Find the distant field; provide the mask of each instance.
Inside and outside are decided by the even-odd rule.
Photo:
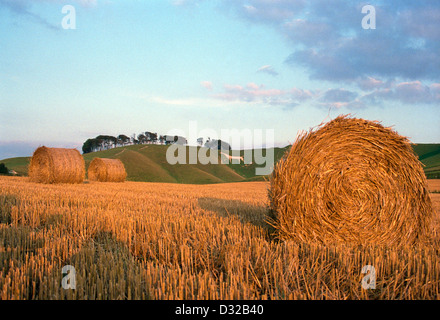
[[[428,180],[428,187],[430,192],[440,193],[440,179],[432,179]]]
[[[120,147],[109,150],[86,154],[83,155],[86,163],[86,169],[94,157],[115,158],[121,159],[126,168],[128,181],[158,182],[177,183],[202,184],[253,181],[262,181],[267,180],[267,176],[255,176],[255,169],[262,166],[255,163],[254,158],[252,164],[247,165],[243,164],[209,164],[205,165],[199,164],[183,164],[170,165],[166,160],[166,154],[167,146],[155,145],[133,145],[135,146]],[[420,161],[425,165],[424,169],[427,177],[431,179],[440,178],[440,144],[419,144],[414,146],[414,150],[418,154]],[[30,157],[21,157],[2,160],[8,168],[14,170],[21,175],[27,175],[27,167]],[[275,162],[279,160],[288,148],[273,148]],[[194,150],[195,147],[187,147],[188,153],[190,149]],[[241,151],[241,155],[244,156],[244,151]],[[201,148],[197,146],[197,151]]]

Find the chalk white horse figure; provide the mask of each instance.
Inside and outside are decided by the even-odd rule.
[[[223,152],[220,153],[225,156],[229,159],[229,162],[231,162],[231,160],[240,160],[240,164],[242,160],[244,163],[244,160],[242,156],[233,156]]]

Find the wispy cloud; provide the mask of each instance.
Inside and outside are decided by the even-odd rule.
[[[297,88],[293,88],[285,90],[284,89],[268,88],[263,84],[259,85],[252,82],[244,86],[227,84],[223,86],[223,91],[212,95],[216,99],[233,102],[248,103],[270,106],[274,106],[293,107],[313,98],[317,96],[316,92]]]
[[[135,95],[130,95],[130,97],[144,100],[152,103],[180,107],[237,107],[249,105],[264,107],[280,107],[285,110],[301,105],[314,106],[320,108],[338,108],[354,109],[365,108],[369,106],[382,106],[384,101],[388,101],[414,105],[427,104],[440,104],[440,83],[434,83],[426,85],[419,81],[401,82],[390,81],[386,82],[373,78],[359,80],[361,90],[353,90],[342,88],[331,88],[324,90],[317,89],[312,90],[295,87],[285,89],[269,88],[265,85],[251,82],[244,85],[236,84],[224,84],[220,90],[215,90],[211,81],[201,81],[201,86],[207,88],[209,93],[204,97],[170,97],[147,94]]]
[[[419,81],[412,81],[410,82],[406,82],[394,83],[387,87],[376,89],[369,93],[365,94],[362,98],[365,102],[380,104],[383,100],[392,101],[397,101],[404,104],[411,104],[415,105],[422,104],[440,104],[440,83],[434,83],[430,85],[425,85]]]
[[[23,16],[40,25],[49,29],[54,30],[59,30],[59,27],[51,23],[43,17],[31,11],[31,1],[21,0],[0,0],[0,8],[2,7],[7,9],[13,13],[19,16]]]
[[[194,6],[198,6],[199,2],[203,0],[171,0],[171,2],[174,6],[189,7]]]
[[[171,106],[178,107],[192,107],[203,108],[220,107],[224,107],[228,105],[228,103],[220,100],[211,96],[203,97],[173,97],[148,93],[125,93],[124,96],[132,99],[136,99],[144,101],[150,104],[155,104]]]
[[[356,84],[357,84],[359,88],[365,91],[368,91],[385,87],[389,86],[391,81],[385,82],[383,80],[374,78],[375,77],[363,77],[365,78],[360,78],[356,80]]]
[[[257,72],[262,73],[266,73],[273,76],[277,76],[279,73],[270,65],[265,65],[261,67],[257,70]]]
[[[349,109],[354,109],[363,108],[367,105],[357,97],[360,95],[356,92],[352,91],[342,88],[338,88],[336,89],[329,89],[323,92],[319,99],[317,99],[316,104],[318,106],[328,108],[334,108],[338,109],[343,107]]]
[[[228,84],[224,85],[224,91],[220,93],[214,94],[214,97],[222,100],[233,101],[237,101],[251,103],[277,104],[281,103],[285,94],[284,90],[274,89],[268,89],[263,86],[265,85],[258,85],[254,83],[249,83],[245,86],[239,85],[234,85]]]
[[[210,81],[204,81],[200,84],[208,89],[206,96],[173,97],[142,93],[127,93],[123,95],[130,98],[140,99],[151,104],[158,104],[179,107],[187,107],[208,108],[213,107],[217,108],[230,107],[243,107],[251,105],[261,107],[266,107],[271,106],[285,108],[291,108],[318,98],[321,92],[317,91],[309,90],[294,87],[289,89],[268,88],[263,84],[257,84],[251,81],[245,85],[233,84],[226,84],[216,91]]]
[[[153,102],[166,105],[177,106],[195,106],[199,105],[202,100],[195,98],[173,98],[158,96],[154,96],[149,99]]]
[[[98,5],[98,0],[76,0],[76,2],[77,2],[81,5],[85,7],[93,7]]]
[[[201,84],[201,86],[209,90],[212,90],[213,89],[213,85],[211,81],[203,81],[199,84]]]
[[[275,1],[261,0],[249,0],[244,3],[242,1],[232,0],[224,0],[223,5],[230,7],[234,7],[242,17],[253,22],[260,23],[278,24],[281,20],[281,22],[293,17],[296,13],[301,11],[305,5],[306,0],[279,0]]]

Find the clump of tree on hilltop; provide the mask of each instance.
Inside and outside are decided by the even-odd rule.
[[[172,143],[187,144],[187,139],[183,137],[179,136],[159,135],[155,133],[147,131],[139,134],[138,135],[134,134],[130,137],[123,134],[118,135],[117,137],[108,135],[100,135],[94,138],[88,139],[83,143],[82,149],[83,153],[87,153],[101,151],[124,146],[140,144],[158,144],[167,145]]]
[[[188,141],[185,137],[174,135],[159,135],[155,133],[147,131],[139,134],[138,135],[134,134],[130,137],[123,134],[117,136],[103,135],[98,135],[97,137],[88,139],[83,143],[82,150],[84,154],[87,153],[107,150],[118,147],[140,144],[152,144],[167,145],[177,143],[175,144],[187,145]],[[204,144],[205,147],[215,149],[231,150],[230,145],[224,141],[208,138]],[[197,141],[200,147],[203,145],[203,138],[199,138]]]

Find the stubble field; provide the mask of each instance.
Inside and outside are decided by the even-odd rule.
[[[15,299],[440,299],[440,193],[430,193],[435,210],[432,226],[433,236],[431,243],[421,246],[401,248],[311,245],[307,243],[281,242],[274,237],[272,228],[265,222],[267,211],[267,182],[255,182],[201,185],[132,182],[118,183],[87,183],[75,185],[45,185],[28,182],[28,178],[0,177],[0,298],[4,300]],[[76,290],[62,288],[62,268],[67,265],[74,266],[76,274]],[[374,266],[377,276],[375,288],[363,289],[362,284],[364,265]],[[440,191],[440,180],[429,180],[431,191]]]

